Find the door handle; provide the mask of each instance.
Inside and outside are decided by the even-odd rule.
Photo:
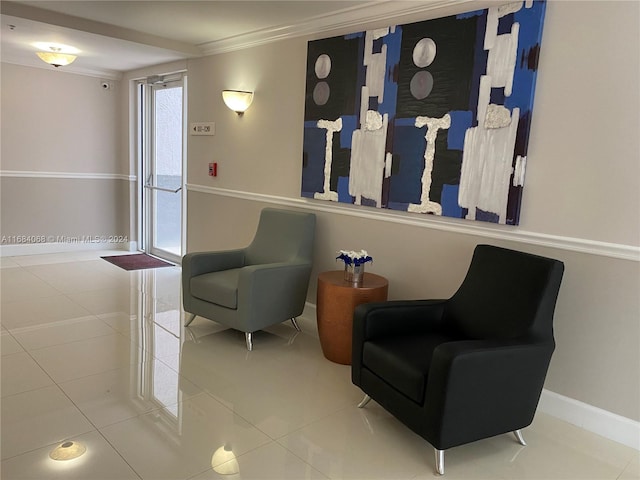
[[[181,189],[182,191],[182,186],[181,186],[176,189],[171,189],[162,187],[154,186],[148,184],[143,187],[152,190],[157,190],[172,193],[178,193]]]

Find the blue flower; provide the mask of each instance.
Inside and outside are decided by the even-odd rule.
[[[353,264],[356,266],[358,266],[373,260],[373,257],[369,256],[366,250],[356,251],[352,251],[340,250],[336,260],[342,260],[347,265]]]

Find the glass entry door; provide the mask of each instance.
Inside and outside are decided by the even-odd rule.
[[[142,85],[145,110],[142,117],[147,119],[143,145],[144,158],[143,171],[144,184],[142,194],[143,216],[143,251],[174,262],[180,261],[183,251],[183,135],[184,130],[183,113],[184,96],[182,80]]]

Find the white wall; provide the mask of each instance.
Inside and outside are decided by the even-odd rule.
[[[118,101],[119,81],[110,80],[112,87],[109,91],[102,88],[100,79],[57,71],[2,63],[1,153],[2,193],[0,230],[5,240],[4,245],[21,243],[20,238],[35,236],[37,240],[29,243],[41,243],[44,235],[46,243],[59,242],[61,237],[126,237],[128,228],[129,188],[128,172],[122,170],[118,147],[118,124],[121,114]]]
[[[640,115],[640,34],[639,29],[640,3],[627,1],[573,2],[551,1],[548,6],[544,29],[529,157],[524,193],[521,228],[532,231],[636,246],[640,245],[640,192],[638,181],[640,177],[639,147]]]
[[[216,136],[188,138],[188,251],[228,248],[245,244],[251,238],[261,207],[274,204],[317,212],[318,217],[314,272],[307,300],[315,303],[316,273],[340,267],[334,261],[337,249],[367,249],[375,258],[371,269],[390,280],[390,298],[440,298],[452,295],[466,272],[474,245],[485,242],[554,257],[565,262],[566,272],[555,317],[557,347],[545,385],[549,390],[637,421],[640,417],[640,358],[637,347],[640,336],[640,270],[637,258],[640,241],[639,190],[640,164],[638,151],[640,47],[638,43],[640,5],[636,2],[549,2],[543,38],[520,227],[506,227],[398,213],[300,199],[306,47],[306,38],[296,38],[240,51],[189,61],[189,121],[216,121]],[[219,93],[226,88],[256,90],[254,103],[242,118],[225,108]],[[219,177],[207,177],[207,163],[219,162]],[[426,17],[401,18],[397,23],[424,20]],[[343,31],[313,36],[329,36]]]

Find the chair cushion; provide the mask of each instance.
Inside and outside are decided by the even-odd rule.
[[[424,403],[426,385],[433,352],[437,346],[452,339],[447,336],[429,333],[380,339],[365,342],[363,349],[363,366],[371,371],[391,386],[420,405]]]
[[[238,268],[204,274],[192,277],[190,281],[191,294],[195,297],[205,301],[233,309],[237,309],[237,296],[239,275],[241,269]]]

